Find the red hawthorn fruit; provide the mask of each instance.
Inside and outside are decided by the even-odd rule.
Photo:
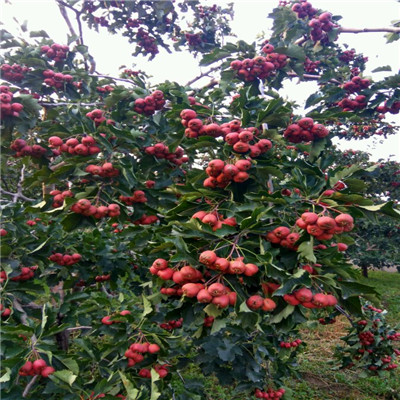
[[[197,294],[197,300],[201,303],[209,303],[212,301],[213,297],[209,292],[207,289],[201,289]]]
[[[267,312],[272,311],[276,308],[277,305],[276,304],[272,299],[266,298],[263,300],[262,309],[262,310]]]
[[[226,292],[226,288],[223,284],[219,283],[212,283],[207,289],[210,294],[214,297],[218,297],[224,295]]]
[[[209,265],[214,264],[217,259],[217,256],[215,252],[213,251],[205,251],[201,253],[199,257],[199,262],[208,266]]]
[[[249,309],[254,310],[258,309],[262,307],[264,302],[264,298],[259,295],[253,295],[246,300],[246,305],[247,305]]]
[[[318,293],[313,296],[312,303],[314,304],[318,307],[326,307],[328,304],[328,300],[325,294],[321,293]]]
[[[321,217],[317,219],[317,224],[321,229],[326,230],[334,229],[336,225],[336,223],[334,219],[330,217]]]
[[[293,293],[296,299],[303,303],[304,302],[309,302],[312,300],[313,296],[313,295],[310,289],[306,288],[301,288]]]
[[[310,212],[306,212],[301,215],[301,218],[307,225],[311,225],[316,223],[318,219],[318,215],[316,213]]]
[[[221,295],[223,296],[213,297],[212,302],[212,304],[216,305],[219,308],[225,308],[229,306],[230,300],[228,295]]]
[[[194,297],[196,297],[198,293],[201,289],[202,285],[201,284],[191,283],[187,283],[182,286],[182,290],[184,295],[191,298]]]

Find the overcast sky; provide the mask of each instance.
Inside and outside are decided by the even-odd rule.
[[[137,69],[141,69],[154,76],[152,82],[157,83],[168,79],[183,84],[199,74],[198,61],[192,55],[181,52],[170,55],[163,52],[150,63],[143,57],[131,58],[133,49],[124,37],[108,35],[102,28],[99,34],[84,27],[84,39],[96,61],[98,72],[118,77],[120,65],[125,65],[129,68],[135,63]],[[14,33],[18,32],[19,26],[15,19],[20,23],[27,21],[29,30],[45,30],[55,42],[65,44],[68,30],[54,0],[11,0],[11,4],[1,3],[2,19],[6,29]],[[391,21],[400,19],[400,4],[395,0],[334,0],[310,0],[313,6],[343,17],[340,23],[343,27],[360,28],[376,28],[390,26]],[[339,37],[339,43],[347,43],[350,48],[355,48],[358,53],[362,53],[369,58],[367,74],[378,66],[391,65],[393,73],[400,71],[400,51],[399,40],[387,45],[383,33],[342,34]],[[278,0],[234,0],[235,18],[231,26],[241,40],[253,42],[257,34],[265,32],[265,38],[269,36],[268,31],[272,21],[266,17],[277,4]],[[364,150],[373,153],[373,159],[386,158],[394,154],[393,160],[400,161],[400,135],[390,137],[381,144],[377,143],[372,148],[375,139],[345,142],[340,147]],[[293,82],[286,84],[284,94],[291,99],[295,99],[300,105],[317,87],[312,83],[298,85]],[[381,72],[374,75],[375,80],[381,79],[389,73]],[[388,117],[400,126],[400,117]],[[71,14],[71,21],[75,20]]]

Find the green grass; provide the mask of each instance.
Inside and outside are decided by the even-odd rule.
[[[338,318],[336,324],[324,326],[318,324],[315,328],[306,327],[302,328],[302,336],[307,345],[305,349],[299,356],[299,371],[302,377],[301,379],[288,378],[284,384],[292,390],[292,400],[400,400],[400,371],[396,370],[391,376],[360,378],[358,370],[334,370],[333,356],[336,345],[341,343],[340,338],[346,334],[347,320],[343,318]],[[375,287],[381,295],[382,305],[387,311],[387,322],[393,326],[400,321],[400,274],[380,271],[372,271],[369,278],[363,282]],[[204,386],[207,396],[204,400],[253,400],[255,396],[245,397],[232,395],[232,388],[220,386],[215,378],[204,378],[195,367],[191,367],[188,372],[184,375],[184,379],[198,379]]]

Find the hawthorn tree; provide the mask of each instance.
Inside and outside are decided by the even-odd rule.
[[[314,318],[329,324],[339,312],[347,317],[357,333],[348,340],[349,348],[343,351],[343,368],[358,365],[366,372],[384,376],[396,368],[398,334],[392,327],[365,322],[372,309],[364,305],[364,299],[377,302],[375,289],[359,282],[359,274],[345,255],[354,228],[371,212],[399,218],[398,204],[365,194],[364,165],[355,163],[350,167],[337,163],[331,153],[332,137],[368,137],[376,133],[384,137],[397,131],[386,116],[400,112],[399,75],[379,80],[364,76],[366,58],[334,43],[344,29],[339,24],[339,17],[313,7],[309,2],[281,2],[270,16],[274,22],[271,36],[250,44],[243,42],[221,44],[222,36],[230,33],[227,17],[232,10],[193,2],[99,2],[57,1],[71,32],[67,44],[54,43],[44,32],[32,32],[30,44],[2,30],[1,101],[2,123],[2,222],[1,237],[2,394],[4,399],[47,397],[51,399],[201,399],[207,397],[199,381],[181,378],[187,369],[196,367],[205,375],[213,375],[241,398],[292,398],[292,393],[283,386],[285,378],[296,373],[296,353],[304,346],[299,335],[299,324]],[[198,54],[200,64],[219,74],[208,84],[198,90],[172,82],[150,83],[144,72],[125,70],[119,79],[96,74],[95,61],[83,41],[82,24],[124,35],[151,59],[157,56],[157,46],[185,48]],[[307,113],[296,111],[297,103],[283,99],[279,92],[285,80],[293,79],[318,81],[318,90],[306,100]],[[388,28],[390,41],[398,38],[399,27]],[[183,25],[191,14],[197,23]],[[76,30],[70,20],[71,12],[76,18]]]

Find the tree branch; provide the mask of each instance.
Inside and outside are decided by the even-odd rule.
[[[191,80],[187,82],[185,86],[189,86],[199,80],[204,77],[209,76],[209,74],[217,70],[222,66],[220,65],[217,66],[212,68],[207,71],[202,73],[196,77]]]
[[[12,193],[8,191],[7,191],[0,187],[0,192],[7,195],[11,196],[13,198],[12,202],[15,203],[17,202],[19,198],[20,198],[25,201],[33,202],[37,200],[33,199],[27,197],[23,195],[22,190],[22,186],[24,179],[24,177],[25,165],[23,165],[20,171],[20,178],[17,185],[17,193]]]
[[[356,33],[354,34],[362,33],[383,32],[400,33],[400,27],[379,28],[360,28],[362,29],[354,28],[346,28],[343,27],[339,28],[339,33]]]
[[[68,106],[73,105],[89,107],[95,107],[102,106],[105,104],[101,102],[89,103],[84,103],[64,102],[53,103],[49,102],[39,102],[37,103],[43,107],[47,107],[49,108],[61,106]]]
[[[25,398],[26,398],[29,393],[30,390],[33,386],[39,377],[41,375],[36,375],[32,377],[32,378],[25,388],[22,394],[22,397]]]

